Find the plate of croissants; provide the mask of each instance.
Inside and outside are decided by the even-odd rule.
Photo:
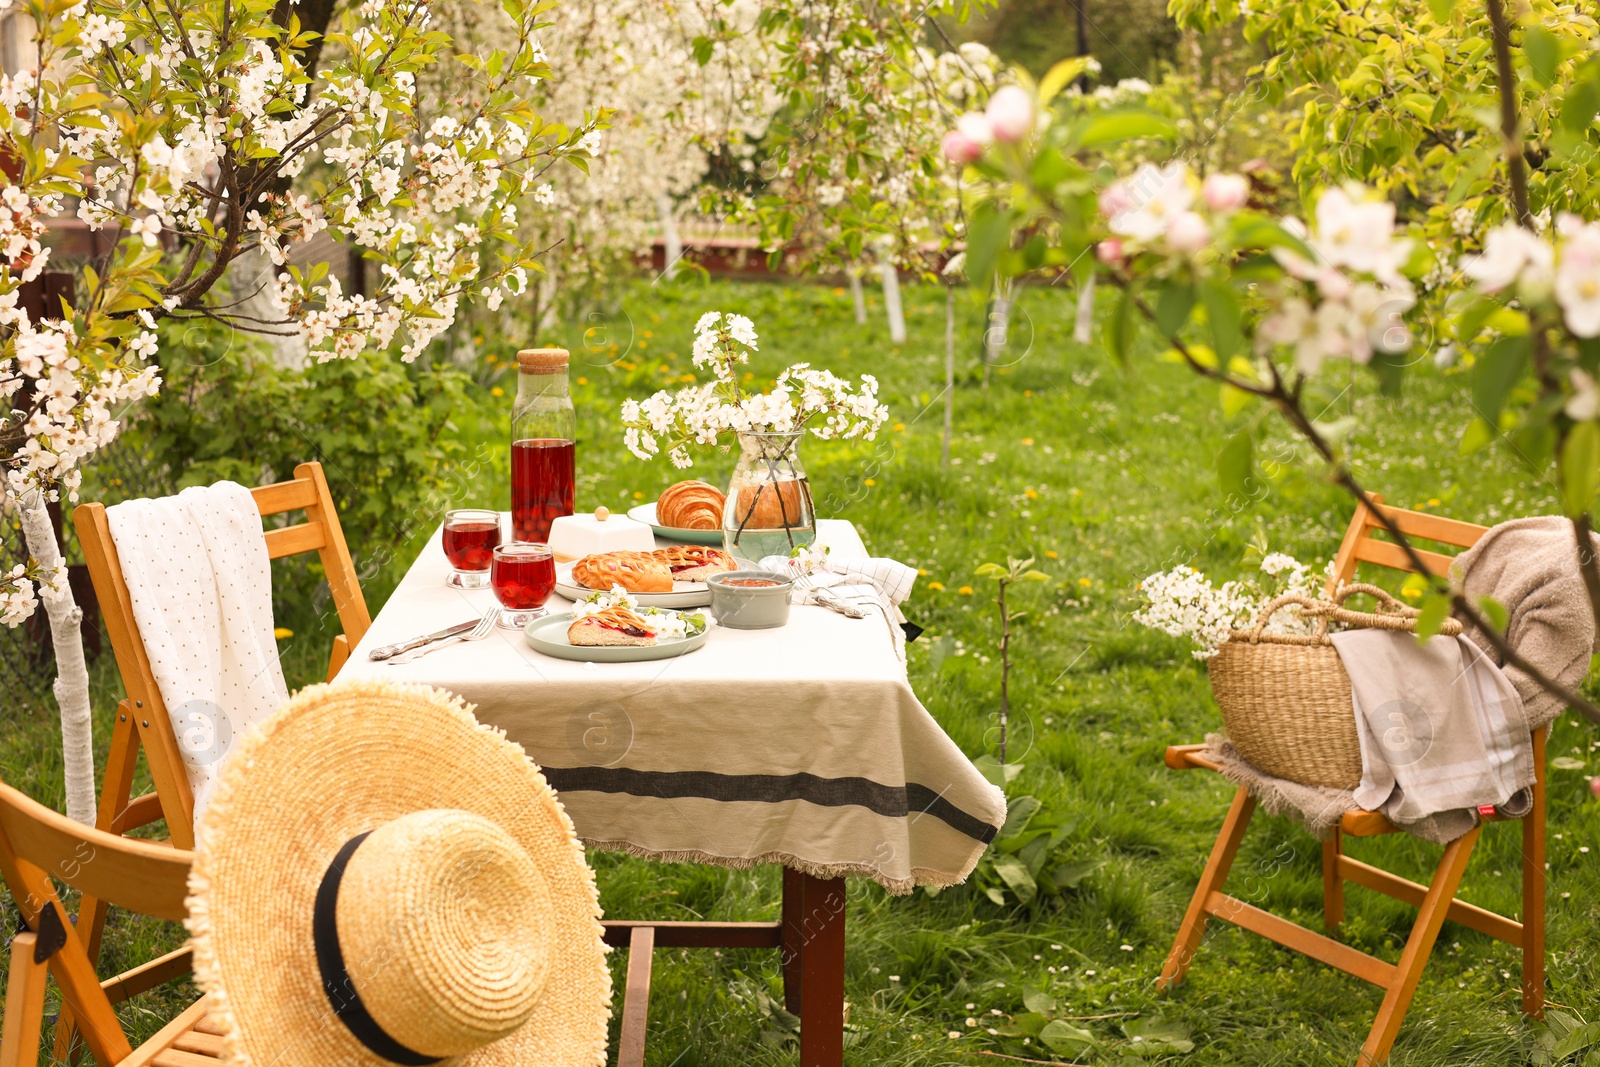
[[[642,605],[638,596],[615,590],[596,593],[576,602],[570,614],[535,619],[524,630],[527,641],[538,651],[559,658],[590,662],[629,662],[670,658],[692,652],[706,643],[712,623],[703,612],[675,611]]]
[[[675,540],[704,545],[719,546],[723,545],[722,528],[725,494],[715,487],[702,481],[689,480],[676,483],[664,491],[656,502],[639,505],[629,510],[628,517],[651,526],[658,535]]]
[[[676,545],[645,552],[625,551],[588,555],[571,563],[557,565],[557,592],[575,602],[583,600],[593,592],[609,590],[616,586],[635,596],[641,605],[658,608],[689,608],[710,605],[710,591],[706,581],[711,575],[736,570],[733,558],[721,549],[700,545]]]

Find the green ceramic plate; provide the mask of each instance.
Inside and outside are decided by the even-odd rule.
[[[689,653],[701,647],[709,636],[709,629],[687,639],[667,640],[648,646],[574,646],[566,637],[572,620],[566,613],[533,620],[524,630],[528,643],[536,650],[553,657],[584,662],[608,663],[645,661],[672,658]]]
[[[723,537],[721,529],[707,530],[696,530],[664,526],[658,523],[656,513],[656,504],[652,502],[636,506],[630,509],[627,514],[629,518],[651,526],[657,535],[680,542],[722,547]]]

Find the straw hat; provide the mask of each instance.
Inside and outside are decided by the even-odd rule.
[[[376,1067],[440,1062],[473,1067],[591,1067],[604,1064],[610,993],[595,884],[567,815],[537,768],[499,732],[478,724],[462,701],[434,689],[368,681],[310,687],[300,693],[248,738],[231,758],[199,827],[189,903],[196,981],[209,995],[224,1034],[225,1060],[240,1067]]]

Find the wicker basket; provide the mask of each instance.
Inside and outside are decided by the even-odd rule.
[[[1353,710],[1350,679],[1326,631],[1330,620],[1356,628],[1376,628],[1413,632],[1419,612],[1372,585],[1359,583],[1343,587],[1329,601],[1289,593],[1272,600],[1263,610],[1253,630],[1236,630],[1209,663],[1210,680],[1230,740],[1250,763],[1267,774],[1306,785],[1353,789],[1361,782],[1362,763]],[[1278,609],[1297,604],[1305,615],[1318,618],[1314,634],[1266,634],[1265,627]],[[1357,593],[1373,594],[1380,602],[1376,613],[1357,612],[1343,607],[1345,598]],[[1439,631],[1451,637],[1462,632],[1460,622],[1447,618]]]

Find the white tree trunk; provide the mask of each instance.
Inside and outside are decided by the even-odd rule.
[[[668,195],[662,194],[657,197],[658,214],[663,233],[664,245],[664,268],[660,277],[669,280],[674,277],[678,263],[682,256],[682,246],[681,239],[676,223],[673,203]]]
[[[891,342],[902,345],[906,340],[906,328],[902,305],[896,265],[890,260],[886,259],[879,262],[879,267],[890,331]]]
[[[53,688],[61,714],[67,817],[90,826],[97,821],[89,681],[81,634],[82,610],[75,602],[68,584],[62,597],[39,595],[50,624],[58,675]],[[47,575],[65,565],[42,493],[34,492],[23,499],[20,507],[24,536],[30,554]]]
[[[1092,339],[1094,296],[1095,281],[1092,275],[1080,286],[1073,340],[1081,344],[1089,344]]]
[[[846,272],[854,304],[855,320],[858,325],[865,325],[868,321],[868,314],[864,294],[864,290],[860,275],[854,268]]]
[[[944,418],[941,460],[943,466],[948,467],[950,460],[951,442],[953,430],[953,406],[955,375],[955,287],[947,283],[946,329]]]
[[[1008,341],[1009,320],[1012,303],[1012,286],[997,276],[993,298],[990,303],[984,335],[984,357],[983,388],[987,391],[993,366],[999,361]]]

